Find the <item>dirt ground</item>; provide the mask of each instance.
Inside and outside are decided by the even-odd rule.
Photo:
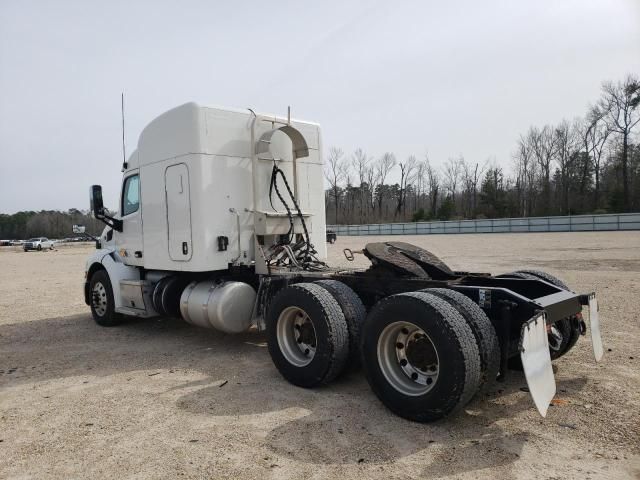
[[[543,269],[563,278],[578,292],[598,291],[606,356],[600,365],[594,363],[589,339],[583,337],[573,351],[557,362],[557,403],[542,420],[525,391],[525,378],[517,372],[455,417],[429,425],[411,423],[388,412],[372,394],[360,371],[351,373],[325,388],[307,391],[286,383],[272,365],[262,335],[254,332],[234,336],[198,329],[175,319],[137,320],[109,330],[95,325],[82,297],[84,259],[92,248],[78,245],[51,252],[25,252],[12,248],[0,249],[0,478],[293,478],[383,478],[599,479],[640,478],[640,321],[640,232],[452,235],[393,237],[429,248],[456,269],[503,273],[522,266]],[[359,248],[382,237],[343,237],[328,247],[332,265],[346,263],[341,252],[344,247]]]

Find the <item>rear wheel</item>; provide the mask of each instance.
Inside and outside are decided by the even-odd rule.
[[[361,344],[363,369],[373,391],[388,408],[399,416],[415,421],[426,422],[437,420],[463,407],[478,390],[480,382],[480,355],[476,341],[470,327],[458,311],[442,299],[426,292],[410,292],[387,297],[374,306],[363,328]]]
[[[274,297],[268,310],[267,323],[268,349],[275,366],[288,381],[299,386],[309,388],[328,383],[339,375],[347,363],[349,352],[349,338],[347,322],[338,302],[329,291],[319,285],[308,283],[300,283],[283,288]]]
[[[580,323],[576,315],[559,320],[550,326],[550,331],[548,336],[549,340],[550,355],[552,360],[558,359],[570,351],[575,345],[581,334]],[[565,290],[571,291],[567,284],[560,279],[546,272],[537,270],[520,270],[507,275],[530,279],[540,279]]]
[[[117,325],[122,322],[123,317],[115,312],[115,305],[112,287],[108,274],[105,270],[98,270],[91,276],[90,285],[91,310],[93,318],[98,325],[108,327]]]

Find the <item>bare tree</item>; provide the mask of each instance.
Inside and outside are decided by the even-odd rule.
[[[467,198],[467,207],[466,216],[470,217],[474,216],[477,206],[477,189],[478,183],[488,163],[488,161],[481,166],[477,163],[474,165],[467,163],[462,156],[460,162],[462,173],[461,172],[462,181]]]
[[[375,211],[376,204],[375,197],[375,186],[377,175],[376,167],[370,164],[367,168],[365,175],[368,187],[367,194],[368,198],[367,199],[368,206],[367,210],[371,210],[373,214]]]
[[[518,185],[521,197],[519,202],[521,215],[530,216],[533,214],[533,209],[535,188],[536,166],[532,147],[529,136],[520,135],[518,142],[518,149],[516,155],[516,173],[517,171],[516,185]]]
[[[376,163],[376,177],[377,183],[376,187],[378,198],[379,215],[382,215],[382,209],[384,188],[387,177],[396,164],[396,158],[394,154],[386,151],[381,158]]]
[[[403,215],[406,215],[406,202],[407,188],[413,181],[415,176],[414,171],[417,165],[416,156],[410,155],[405,162],[400,162],[399,164],[401,172],[400,189],[397,201],[396,211],[396,215],[400,214],[402,210]]]
[[[569,196],[570,172],[578,157],[576,154],[580,148],[581,142],[579,131],[579,124],[571,124],[564,119],[555,129],[556,156],[558,164],[560,177],[561,213],[565,214],[569,213]]]
[[[537,162],[541,170],[544,206],[543,210],[546,215],[550,212],[551,204],[551,185],[550,180],[552,164],[557,150],[556,139],[553,128],[549,125],[545,125],[541,130],[535,127],[531,127],[527,135],[527,139]]]
[[[361,148],[357,148],[352,155],[352,165],[356,172],[359,181],[358,194],[359,216],[361,222],[363,222],[369,204],[366,197],[367,191],[370,187],[367,183],[367,175],[369,168],[369,158]]]
[[[428,155],[425,155],[425,168],[427,176],[431,211],[431,218],[436,217],[437,213],[437,204],[440,186],[440,176],[437,170],[430,164],[429,160]]]
[[[603,120],[605,113],[598,106],[594,106],[589,111],[586,118],[585,127],[583,131],[583,137],[585,145],[585,150],[592,160],[592,164],[595,178],[594,191],[594,209],[599,208],[600,200],[600,187],[601,165],[602,155],[612,131],[608,123]],[[585,173],[582,177],[587,177]]]
[[[604,118],[612,131],[622,136],[622,161],[623,205],[624,211],[629,211],[631,206],[630,201],[629,174],[629,138],[632,130],[640,121],[640,79],[630,75],[625,80],[616,84],[609,82],[605,82],[602,87],[602,97],[598,105],[601,110],[605,113]]]
[[[445,187],[449,192],[451,196],[454,203],[455,203],[455,196],[462,169],[463,156],[456,158],[449,158],[445,166],[444,172],[445,178]]]
[[[340,186],[345,180],[347,171],[344,156],[344,152],[339,148],[332,147],[329,152],[329,156],[325,165],[325,177],[329,183],[331,193],[334,199],[335,215],[335,223],[338,223],[339,200],[341,188]]]
[[[421,206],[421,200],[424,193],[425,183],[426,170],[426,166],[425,162],[418,162],[416,169],[416,174],[415,178],[416,184],[414,202],[414,210],[418,210]]]

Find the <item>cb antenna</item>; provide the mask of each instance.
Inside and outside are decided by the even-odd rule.
[[[121,108],[122,130],[122,141],[123,159],[123,163],[122,170],[124,171],[127,167],[126,155],[125,140],[125,130],[124,107],[124,94],[122,91],[121,96]]]

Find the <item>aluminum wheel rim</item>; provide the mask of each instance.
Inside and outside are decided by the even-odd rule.
[[[287,361],[292,364],[298,367],[303,367],[311,363],[315,355],[317,346],[317,339],[315,329],[307,313],[299,307],[292,306],[284,309],[278,318],[276,327],[277,339],[280,350]]]
[[[93,287],[92,292],[92,305],[95,311],[98,316],[104,316],[107,310],[107,296],[106,289],[101,282],[97,282]]]
[[[410,396],[418,396],[423,395],[431,390],[437,382],[439,371],[439,358],[436,348],[429,336],[418,326],[409,322],[399,321],[390,324],[383,330],[378,340],[377,351],[378,362],[382,372],[388,383],[401,393]]]

